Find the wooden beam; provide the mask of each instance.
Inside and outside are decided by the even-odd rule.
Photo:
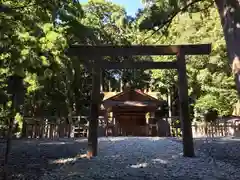
[[[108,69],[176,69],[177,67],[177,63],[176,61],[168,62],[152,62],[148,61],[136,62],[131,61],[115,62],[103,61],[96,64],[101,68]]]
[[[113,57],[120,56],[132,56],[137,55],[141,56],[148,55],[177,55],[180,51],[185,53],[187,55],[199,55],[210,54],[211,52],[211,44],[196,44],[192,45],[161,45],[155,46],[151,45],[147,46],[138,45],[126,46],[115,46],[107,45],[97,46],[75,45],[71,45],[68,50],[68,53],[72,55],[80,56],[85,57],[83,56],[92,57],[109,56]]]
[[[184,156],[189,157],[193,157],[195,156],[194,152],[194,148],[193,139],[191,122],[189,110],[189,106],[188,89],[187,76],[186,65],[185,54],[180,52],[177,57],[178,67],[178,74],[179,79],[178,81],[179,87],[179,91],[180,111],[180,118],[182,127],[183,137],[183,152]]]
[[[145,117],[145,112],[134,112],[136,111],[129,112],[131,111],[127,112],[119,112],[115,111],[116,114],[119,115],[123,115],[136,116],[143,116],[144,115]]]
[[[161,103],[159,101],[159,103],[148,101],[115,101],[107,100],[103,102],[104,106],[125,106],[132,107],[130,106],[137,107],[142,107],[153,106],[157,106]]]
[[[124,108],[124,109],[120,107],[121,108],[117,107],[113,107],[115,108],[112,108],[112,112],[120,112],[118,113],[122,112],[120,113],[124,112],[124,113],[129,112],[144,113],[142,112],[146,113],[150,111],[156,111],[157,108],[155,107],[145,107],[131,108]]]

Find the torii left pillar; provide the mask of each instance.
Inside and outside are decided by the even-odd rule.
[[[97,156],[98,146],[98,124],[99,124],[98,120],[99,116],[100,100],[100,68],[96,65],[95,64],[92,68],[92,84],[91,101],[91,105],[90,116],[89,125],[88,144],[88,149],[87,154],[88,158],[90,158],[94,156]]]
[[[195,155],[194,151],[194,147],[192,131],[192,125],[189,113],[189,109],[188,88],[187,78],[186,61],[184,51],[180,51],[177,56],[178,72],[179,82],[178,80],[179,87],[179,91],[180,111],[180,117],[183,133],[183,155],[186,157],[194,157]]]

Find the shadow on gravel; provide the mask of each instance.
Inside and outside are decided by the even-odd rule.
[[[76,155],[85,152],[87,147],[86,140],[63,139],[55,140],[36,140],[30,139],[32,140],[14,140],[12,144],[11,154],[9,160],[9,173],[13,180],[29,179],[30,180],[38,179],[43,173],[47,171],[51,171],[59,167],[59,164],[49,163],[58,159],[63,159],[76,157]],[[0,143],[0,154],[4,156],[5,143]],[[1,157],[1,163],[3,158]],[[0,168],[2,168],[2,162]]]
[[[144,171],[148,168],[152,168],[153,163],[155,168],[157,167],[158,173],[161,169],[161,167],[165,167],[165,169],[172,169],[171,173],[172,175],[171,179],[175,179],[180,180],[182,179],[187,180],[213,179],[220,179],[224,180],[231,179],[239,179],[240,175],[240,142],[240,138],[222,137],[224,138],[215,138],[215,140],[206,143],[204,138],[195,138],[194,141],[195,146],[196,158],[187,158],[182,156],[182,153],[177,154],[172,156],[170,160],[163,159],[165,158],[152,159],[152,161],[135,163],[137,164],[130,166],[131,168],[136,169],[140,169],[140,171]],[[181,139],[174,138],[170,139],[175,142],[182,143]],[[200,154],[205,154],[205,156],[200,158]],[[233,172],[231,167],[235,167]],[[201,168],[200,164],[204,164]],[[162,177],[163,180],[166,177]],[[205,159],[207,161],[204,163]],[[180,163],[180,165],[176,165]],[[182,163],[185,165],[181,165]]]
[[[205,141],[203,138],[196,138],[195,141],[195,145],[199,152],[202,152],[208,156],[209,156],[215,159],[216,160],[222,161],[230,164],[238,168],[240,167],[240,138],[224,137],[219,137],[214,140],[207,143]]]
[[[202,138],[194,138],[194,146],[198,155],[200,153],[204,153],[205,155],[220,161],[231,164],[233,166],[234,166],[238,168],[240,167],[240,137],[217,137],[213,139],[215,140],[208,139],[208,143],[206,143],[206,138]],[[174,138],[173,140],[178,142],[182,144],[182,140],[180,139]]]
[[[181,140],[168,138],[167,141],[161,138],[153,140],[153,138],[139,138],[120,137],[116,138],[107,138],[100,143],[99,157],[88,160],[82,160],[76,157],[80,154],[86,153],[87,143],[87,139],[70,139],[48,140],[13,140],[12,151],[10,158],[10,174],[12,174],[12,180],[19,180],[24,179],[35,180],[44,175],[44,172],[52,172],[56,169],[59,169],[62,165],[70,163],[76,160],[76,166],[64,166],[63,171],[68,175],[71,170],[74,174],[68,176],[76,176],[81,179],[82,175],[94,177],[102,179],[115,179],[129,177],[125,179],[152,179],[153,176],[164,179],[164,169],[169,169],[176,164],[175,160],[179,163],[186,158],[182,158],[182,147],[180,146],[173,147],[170,141],[181,143]],[[204,138],[195,138],[195,146],[198,152],[202,152],[221,161],[227,162],[238,168],[239,168],[240,156],[239,150],[240,144],[240,139],[222,138],[216,138],[216,140],[209,143],[204,143]],[[116,174],[113,175],[106,175],[106,168]],[[3,142],[0,145],[0,153],[3,154]],[[191,167],[186,167],[186,171],[191,171]],[[178,178],[172,177],[172,179],[182,179],[178,174]],[[161,147],[164,142],[167,146],[165,147]],[[89,171],[89,166],[95,171]],[[168,152],[168,155],[164,156],[165,152]],[[80,170],[84,171],[81,174]]]

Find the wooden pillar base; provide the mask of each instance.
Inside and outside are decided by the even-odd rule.
[[[100,91],[99,76],[100,70],[99,68],[95,66],[92,70],[92,88],[91,107],[91,111],[89,124],[88,141],[88,149],[87,153],[88,157],[90,157],[97,156],[98,142],[98,127],[100,102]]]
[[[178,69],[179,83],[179,91],[180,111],[180,117],[183,133],[182,132],[183,142],[183,153],[185,157],[194,157],[195,155],[194,151],[194,147],[192,131],[192,125],[189,113],[188,85],[187,80],[187,76],[186,63],[185,56],[184,52],[180,52],[177,56]]]

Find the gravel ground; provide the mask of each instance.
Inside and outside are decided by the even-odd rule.
[[[26,179],[32,180],[36,179],[43,180],[66,180],[70,179],[93,180],[109,180],[113,179],[124,180],[158,179],[175,180],[223,180],[240,179],[240,139],[223,138],[219,138],[215,141],[208,143],[204,143],[204,139],[195,139],[195,143],[197,158],[186,158],[182,157],[182,146],[181,141],[173,138],[131,137],[114,137],[110,138],[99,138],[99,153],[98,157],[89,160],[78,155],[86,153],[86,139],[62,139],[54,141],[46,140],[17,140],[13,142],[13,147],[10,162],[10,171],[12,175],[12,179]],[[0,144],[0,153],[3,154],[3,144]]]

